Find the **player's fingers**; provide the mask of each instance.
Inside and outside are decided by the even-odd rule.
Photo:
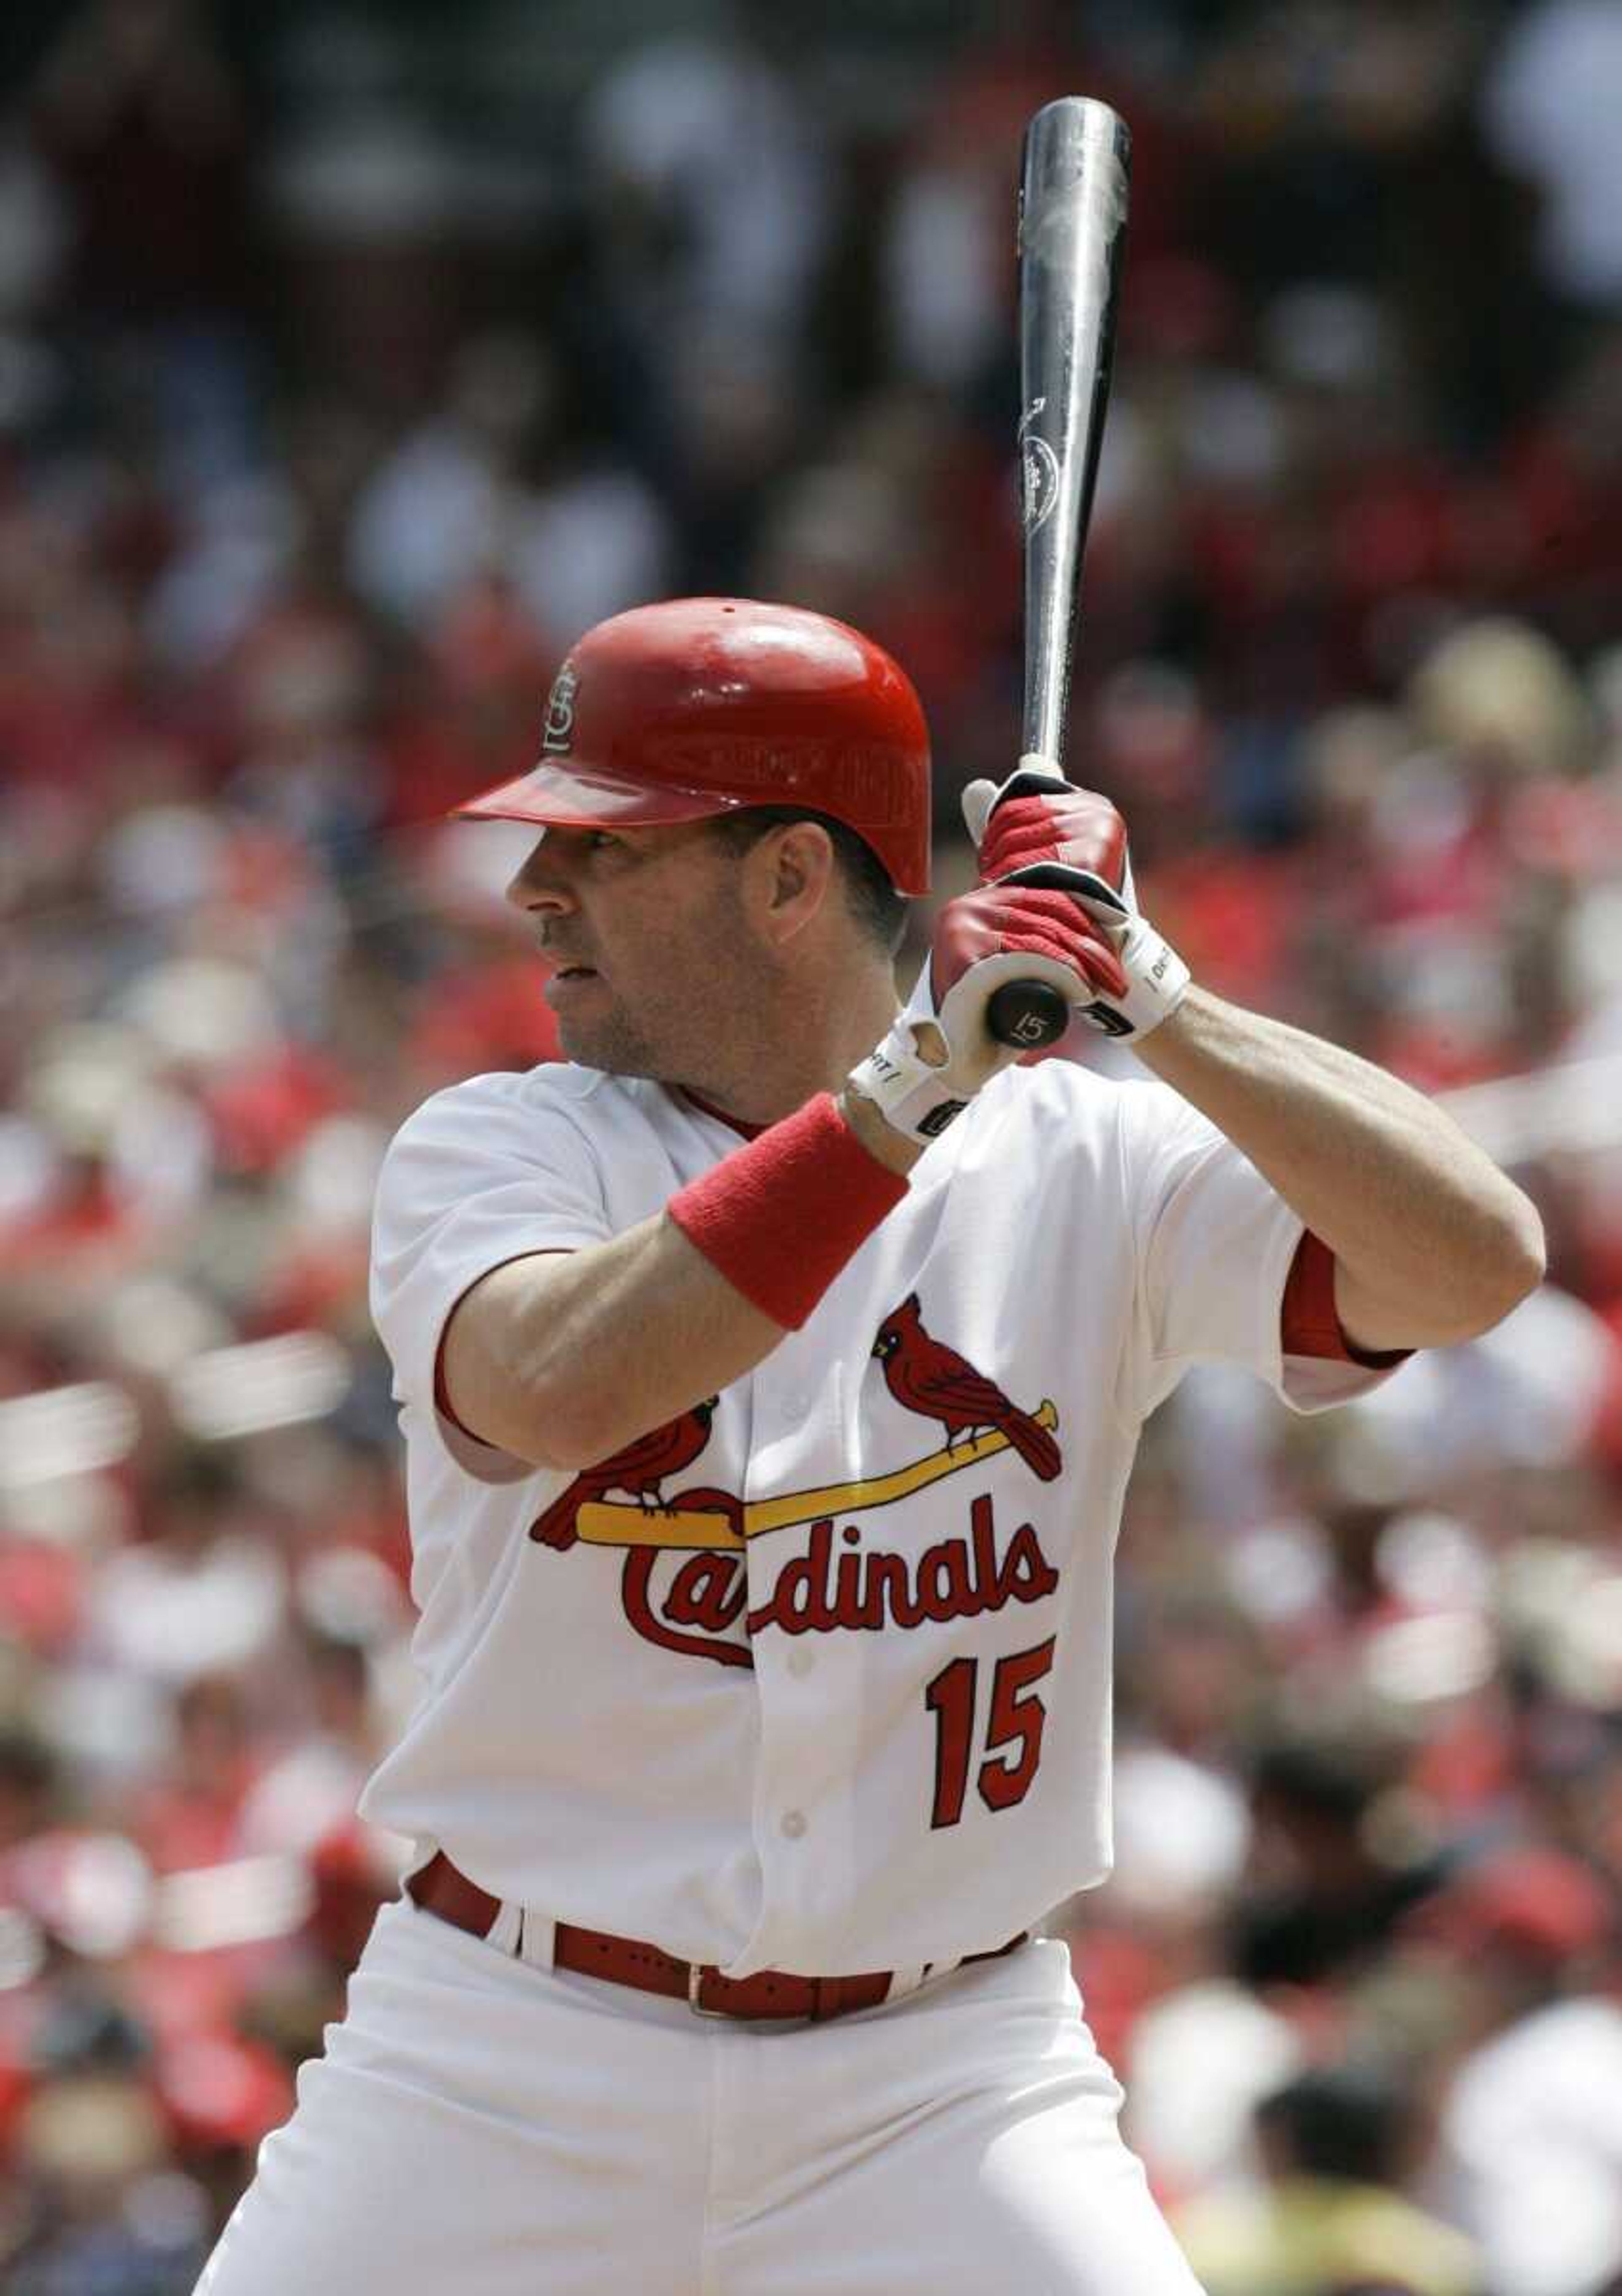
[[[1013,868],[1043,858],[1055,858],[1060,851],[1060,841],[1050,824],[1036,823],[1018,824],[1005,830],[994,819],[980,847],[981,870],[990,876],[1000,876]]]
[[[1119,996],[1126,995],[1126,978],[1118,956],[1107,941],[1094,930],[1066,937],[1033,931],[1015,931],[1002,938],[1004,953],[1039,955],[1062,964],[1069,972],[1080,974],[1093,988]]]
[[[1057,887],[997,887],[981,912],[988,918],[1012,924],[1019,921],[1041,922],[1066,931],[1074,930],[1079,919],[1092,919],[1083,896]]]
[[[980,848],[981,875],[992,878],[1041,859],[1059,859],[1067,865],[1099,870],[1111,883],[1118,882],[1126,863],[1126,826],[1116,807],[1097,793],[1077,791],[1061,800],[1036,797],[1004,800],[993,813]]]
[[[1085,834],[1068,837],[1062,824],[1036,821],[1015,826],[1005,835],[999,832],[995,820],[980,850],[980,870],[987,879],[1000,878],[1020,867],[1048,860],[1077,867],[1097,868],[1103,862],[1106,874],[1110,874],[1118,861],[1097,838]]]

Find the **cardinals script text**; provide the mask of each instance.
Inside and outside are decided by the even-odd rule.
[[[774,1626],[788,1635],[917,1628],[1044,1600],[1057,1589],[1060,1574],[1045,1556],[1034,1524],[1021,1523],[999,1554],[991,1496],[983,1494],[971,1503],[970,1533],[934,1542],[914,1556],[864,1546],[855,1524],[838,1529],[830,1518],[813,1523],[806,1551],[783,1563],[764,1601],[749,1609],[745,1558],[734,1553],[703,1552],[685,1557],[659,1584],[661,1554],[658,1549],[636,1548],[625,1556],[621,1594],[627,1620],[641,1636],[666,1648],[746,1668],[753,1663],[749,1645],[733,1636],[740,1620],[751,1637]]]

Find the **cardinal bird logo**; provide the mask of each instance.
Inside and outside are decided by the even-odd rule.
[[[1062,1459],[1059,1446],[1046,1427],[1018,1406],[989,1379],[957,1353],[930,1335],[922,1325],[919,1298],[914,1292],[881,1324],[871,1352],[881,1363],[889,1392],[902,1407],[941,1422],[949,1452],[957,1437],[984,1430],[997,1430],[1038,1479],[1052,1481],[1061,1472]]]
[[[664,1505],[662,1487],[666,1480],[692,1464],[707,1447],[718,1398],[712,1397],[638,1438],[609,1458],[584,1469],[530,1528],[529,1538],[562,1552],[576,1544],[578,1511],[587,1503],[600,1500],[611,1492],[622,1492],[635,1499],[642,1508]]]

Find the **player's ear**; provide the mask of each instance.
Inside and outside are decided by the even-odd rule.
[[[832,841],[826,829],[815,821],[799,821],[782,825],[761,839],[749,857],[762,865],[758,893],[764,904],[763,924],[769,936],[781,946],[798,935],[821,911],[831,892],[836,863]]]

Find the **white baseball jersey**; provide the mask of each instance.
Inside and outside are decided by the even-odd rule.
[[[825,1975],[910,1966],[990,1948],[1109,1870],[1112,1554],[1140,1424],[1197,1360],[1247,1365],[1298,1410],[1341,1400],[1383,1376],[1349,1363],[1281,1357],[1280,1300],[1302,1224],[1245,1158],[1172,1091],[1052,1063],[999,1076],[916,1164],[908,1193],[845,1267],[806,1324],[704,1410],[581,1476],[534,1468],[471,1441],[435,1409],[436,1351],[455,1304],[482,1275],[520,1254],[593,1245],[647,1218],[739,1144],[735,1131],[669,1087],[563,1065],[476,1078],[430,1098],[397,1136],[379,1181],[373,1309],[393,1362],[407,1451],[421,1701],[361,1801],[367,1817],[446,1853],[490,1893],[742,1975],[767,1967]]]

